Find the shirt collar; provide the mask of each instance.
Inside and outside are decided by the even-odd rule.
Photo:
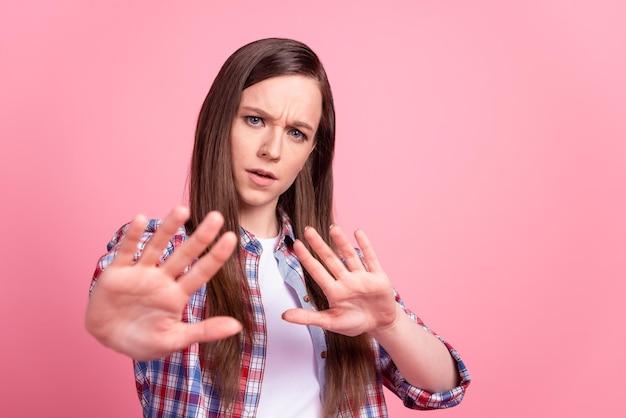
[[[291,250],[292,247],[295,240],[293,229],[290,218],[283,209],[279,207],[277,210],[279,219],[281,223],[281,225],[277,247],[276,249],[286,249]],[[255,254],[260,254],[261,250],[261,245],[254,235],[240,226],[240,247]]]

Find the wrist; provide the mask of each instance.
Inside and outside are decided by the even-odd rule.
[[[398,334],[402,333],[403,324],[404,320],[408,319],[404,311],[398,303],[394,302],[395,306],[395,314],[394,318],[390,323],[384,324],[374,329],[369,332],[370,336],[371,336],[381,344],[385,341],[390,340],[394,340]]]

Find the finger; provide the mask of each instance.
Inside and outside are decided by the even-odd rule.
[[[330,229],[330,234],[346,264],[346,265],[350,271],[364,271],[365,269],[360,257],[346,235],[340,227],[334,224]]]
[[[286,310],[282,315],[282,319],[291,323],[303,325],[315,325],[327,330],[331,330],[332,324],[332,319],[330,315],[328,315],[327,311],[316,311],[300,308]]]
[[[211,211],[202,221],[191,236],[171,254],[161,267],[172,277],[179,275],[185,267],[192,263],[210,244],[214,240],[223,224],[224,220],[222,215],[216,211]]]
[[[182,206],[176,206],[166,217],[162,223],[146,244],[141,256],[137,262],[139,264],[147,266],[155,266],[163,255],[163,252],[171,238],[182,224],[188,219],[189,213],[188,209]]]
[[[232,317],[224,316],[218,316],[209,318],[197,323],[189,324],[181,324],[183,331],[183,336],[180,348],[184,348],[194,343],[203,342],[210,342],[229,337],[235,335],[241,331],[242,327],[241,323]]]
[[[222,235],[208,253],[199,259],[188,272],[180,277],[177,282],[189,296],[190,296],[203,285],[210,280],[229,258],[236,247],[238,242],[238,237],[234,232],[228,231]]]
[[[355,237],[364,257],[368,270],[375,273],[379,273],[383,272],[382,268],[376,255],[372,245],[370,241],[366,235],[362,230],[356,230],[355,233]]]
[[[109,266],[126,266],[132,264],[137,250],[137,245],[144,231],[147,220],[143,215],[139,214],[131,221],[123,236],[115,257]]]
[[[341,274],[345,273],[347,271],[346,267],[331,247],[326,243],[315,229],[311,227],[305,229],[304,235],[311,247],[326,265],[329,271],[335,278],[339,278]]]
[[[302,265],[309,273],[313,279],[321,288],[324,293],[328,293],[330,289],[335,283],[335,279],[317,259],[310,253],[306,247],[299,239],[294,242],[293,248],[296,255]]]

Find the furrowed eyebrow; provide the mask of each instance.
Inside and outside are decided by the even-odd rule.
[[[275,120],[272,116],[265,111],[259,108],[252,106],[241,106],[241,109],[253,112],[257,114],[261,117],[268,120]],[[312,126],[305,122],[299,121],[295,121],[290,124],[296,128],[303,128],[307,129],[312,132],[316,132],[315,131]]]

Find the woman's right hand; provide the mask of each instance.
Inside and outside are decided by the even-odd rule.
[[[237,334],[242,328],[238,321],[230,317],[212,317],[193,324],[182,322],[182,313],[191,296],[215,274],[231,255],[238,242],[237,236],[230,231],[223,234],[208,253],[195,262],[186,274],[180,275],[186,266],[190,265],[216,238],[223,223],[223,216],[218,212],[210,212],[190,237],[169,256],[163,264],[157,265],[171,237],[188,218],[190,212],[180,205],[170,213],[147,243],[139,259],[134,261],[138,243],[144,231],[147,219],[139,214],[131,222],[115,258],[99,277],[90,297],[86,312],[85,325],[88,331],[103,344],[134,359],[144,361],[160,358],[185,348],[194,343],[213,341]]]

